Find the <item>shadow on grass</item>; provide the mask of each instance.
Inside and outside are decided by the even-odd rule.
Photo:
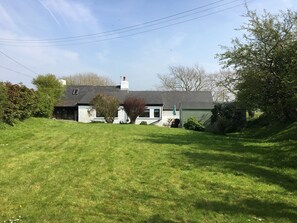
[[[141,223],[176,223],[176,221],[168,220],[167,220],[163,218],[159,215],[154,215],[149,218],[145,220],[138,222]]]
[[[297,168],[296,155],[296,148],[294,142],[286,144],[271,143],[267,143],[251,139],[238,139],[235,137],[227,137],[214,135],[207,133],[188,132],[188,131],[183,134],[178,133],[176,134],[172,133],[167,135],[161,135],[151,134],[146,137],[148,142],[158,144],[173,144],[179,146],[187,145],[186,149],[183,148],[178,154],[173,155],[172,159],[181,159],[186,158],[186,162],[190,163],[193,166],[199,168],[203,166],[209,166],[214,167],[219,171],[232,173],[236,175],[247,175],[251,177],[256,178],[265,183],[277,185],[289,191],[297,191],[297,180],[296,178],[284,173],[283,168]],[[176,162],[174,166],[179,165],[182,169],[182,164]]]
[[[263,165],[263,163],[259,165],[260,161],[255,161],[251,158],[241,157],[235,156],[219,153],[214,154],[210,153],[204,153],[187,152],[183,153],[187,158],[189,162],[196,167],[208,166],[217,167],[218,171],[232,173],[235,175],[247,175],[251,177],[256,178],[265,183],[277,185],[289,191],[297,191],[297,180],[285,174],[281,173],[275,169],[272,169]]]
[[[297,212],[296,207],[290,206],[284,203],[278,202],[273,203],[266,201],[262,201],[254,199],[243,199],[239,203],[231,204],[225,202],[219,201],[209,201],[203,200],[196,202],[196,208],[198,209],[216,212],[227,214],[245,214],[257,216],[259,218],[277,218],[288,219],[292,222],[295,222],[297,218]]]

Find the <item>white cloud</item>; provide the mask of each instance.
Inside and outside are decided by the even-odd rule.
[[[11,17],[10,18],[9,14],[1,4],[0,2],[0,27],[3,27],[11,29],[16,29],[17,27],[15,23]]]
[[[58,0],[44,0],[43,3],[55,17],[56,19],[61,18],[67,25],[72,26],[73,23],[75,23],[75,26],[82,25],[93,29],[94,30],[98,30],[99,26],[96,18],[91,11],[91,10],[84,5],[79,2],[74,1]],[[57,15],[54,14],[56,13]]]
[[[9,46],[1,46],[1,51],[2,51],[9,56],[39,74],[53,73],[59,76],[67,74],[75,73],[84,67],[83,63],[81,61],[80,55],[77,51],[65,49],[53,46],[54,47],[7,47]],[[14,83],[22,82],[30,87],[31,80],[28,75],[24,75],[10,71],[2,69],[0,71],[0,80],[4,81],[9,80]],[[31,76],[36,76],[36,75],[3,55],[0,55],[0,65]],[[21,37],[17,35],[8,31],[4,32],[0,28],[1,38],[13,38],[17,39]],[[21,36],[27,39],[32,39],[32,36]]]
[[[47,6],[46,4],[45,4],[40,0],[37,1],[45,8],[56,23],[60,26],[61,26],[60,22],[59,21],[54,14]]]

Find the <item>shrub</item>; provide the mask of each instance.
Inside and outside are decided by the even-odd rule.
[[[31,117],[35,110],[36,102],[36,94],[34,90],[30,89],[23,85],[19,84],[17,84],[5,83],[6,90],[7,94],[7,102],[2,115],[2,121],[10,125],[14,125],[17,121],[22,121],[30,117]]]
[[[246,113],[244,109],[240,109],[236,107],[235,103],[224,103],[220,104],[216,104],[214,108],[212,110],[211,123],[212,127],[211,128],[213,132],[222,134],[234,132],[239,131],[245,126],[246,120]]]
[[[252,119],[248,121],[246,127],[248,128],[259,127],[263,127],[268,126],[272,123],[270,123],[272,119],[272,118],[267,115],[267,114],[264,113],[259,116],[259,117]]]
[[[38,77],[34,78],[32,82],[37,88],[37,103],[36,110],[34,114],[35,117],[43,117],[48,118],[52,117],[54,109],[54,107],[56,103],[61,97],[64,93],[64,88],[54,74],[48,74],[46,75],[39,75]]]
[[[4,113],[4,111],[7,106],[8,101],[7,90],[5,83],[1,82],[0,83],[0,122],[3,121]]]
[[[143,99],[136,97],[131,97],[133,96],[126,98],[123,105],[124,109],[126,113],[130,119],[130,123],[133,124],[135,123],[136,118],[144,112],[146,108],[144,99]]]
[[[200,131],[204,131],[205,129],[205,128],[202,123],[195,118],[194,117],[190,117],[184,125],[184,128],[189,130]]]
[[[147,125],[147,122],[145,121],[141,121],[140,125]]]
[[[116,98],[109,95],[99,94],[93,98],[91,102],[93,104],[93,108],[95,108],[97,113],[104,117],[105,121],[108,123],[113,123],[114,120],[117,115],[118,111],[119,104],[119,100]]]

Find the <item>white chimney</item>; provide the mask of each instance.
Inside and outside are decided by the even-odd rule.
[[[66,86],[66,80],[62,79],[59,79],[59,81],[62,86]]]
[[[129,83],[126,78],[127,77],[123,76],[121,81],[120,88],[122,90],[129,90]]]

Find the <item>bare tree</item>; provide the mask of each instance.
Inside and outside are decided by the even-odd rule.
[[[236,84],[238,81],[237,77],[235,73],[229,70],[219,70],[221,71],[212,74],[208,74],[205,79],[205,90],[208,90],[212,92],[213,100],[217,102],[229,102],[235,99],[236,90],[235,89]]]
[[[201,90],[205,87],[204,84],[204,80],[206,75],[204,69],[196,65],[194,67],[190,67],[184,66],[178,65],[180,66],[170,66],[169,69],[169,73],[167,74],[158,74],[158,78],[160,79],[161,83],[161,88],[165,89],[166,90],[189,91],[197,91]]]
[[[66,80],[66,84],[69,85],[82,85],[101,86],[105,86],[114,85],[114,83],[110,78],[102,76],[99,75],[94,73],[89,72],[87,73],[79,73],[72,75],[62,77],[62,79]]]
[[[179,66],[169,66],[169,74],[158,74],[158,78],[160,79],[161,83],[161,89],[167,90],[178,91],[212,91],[213,100],[217,102],[228,102],[234,100],[236,92],[235,87],[238,82],[236,73],[229,70],[221,70],[215,73],[206,73],[205,70],[197,65],[193,67]]]

